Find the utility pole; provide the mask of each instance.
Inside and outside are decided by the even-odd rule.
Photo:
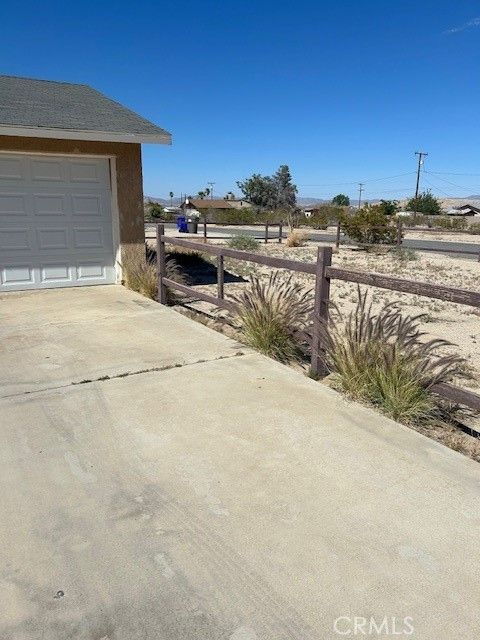
[[[420,176],[421,166],[423,163],[423,158],[428,156],[428,153],[424,152],[415,152],[415,155],[418,156],[417,177],[416,181],[416,185],[415,198],[419,197],[418,196],[419,190],[419,182]]]
[[[418,197],[419,191],[419,184],[421,167],[423,163],[423,158],[427,157],[429,153],[423,152],[415,152],[415,155],[418,156],[417,175],[416,181],[415,200],[415,205],[414,209],[415,209],[414,213],[416,213],[416,201]]]
[[[359,193],[358,206],[359,211],[361,207],[362,195],[364,184],[365,183],[358,183],[359,185]]]
[[[207,184],[210,188],[210,198],[213,199],[213,190],[215,183],[216,182],[207,182]]]

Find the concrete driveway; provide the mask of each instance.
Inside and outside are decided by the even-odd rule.
[[[477,639],[480,633],[479,466],[470,460],[344,399],[321,385],[249,351],[221,335],[122,288],[113,286],[10,294],[0,297],[0,391],[2,516],[0,523],[0,639],[5,640],[320,640],[369,635],[378,638],[401,636],[428,640]]]

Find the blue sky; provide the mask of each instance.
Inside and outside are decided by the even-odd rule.
[[[406,197],[414,188],[415,150],[429,151],[422,183],[440,195],[457,196],[480,192],[479,106],[480,102],[480,4],[472,0],[396,0],[270,2],[266,0],[155,2],[34,2],[26,0],[19,4],[3,3],[0,12],[2,35],[0,42],[1,73],[87,83],[140,113],[173,133],[173,147],[144,146],[144,193],[164,197],[169,191],[194,193],[213,180],[218,196],[235,187],[235,181],[255,172],[270,174],[281,164],[289,164],[302,196],[328,197],[342,190],[354,197],[357,181],[365,182],[365,197]]]

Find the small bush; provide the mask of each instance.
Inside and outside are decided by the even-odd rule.
[[[391,250],[393,254],[401,263],[405,263],[410,261],[414,261],[418,259],[417,253],[412,248],[406,247],[396,247]]]
[[[328,228],[329,218],[327,214],[323,212],[314,212],[311,216],[302,221],[302,223],[314,229],[320,230],[324,230]]]
[[[472,223],[468,228],[468,233],[472,234],[473,235],[480,235],[480,222],[475,222],[477,223]]]
[[[342,226],[347,235],[353,240],[362,245],[383,244],[393,244],[396,242],[397,232],[396,224],[392,217],[385,215],[382,208],[378,205],[369,206],[368,205],[351,215],[345,214],[342,219]]]
[[[227,241],[227,245],[231,248],[241,250],[252,251],[259,249],[260,243],[257,239],[252,236],[241,234],[232,237]]]
[[[405,316],[391,305],[386,305],[376,316],[372,310],[372,302],[359,289],[357,307],[342,321],[337,318],[331,320],[325,328],[326,361],[338,385],[352,397],[365,400],[380,408],[393,419],[413,424],[439,417],[439,403],[431,392],[432,385],[442,382],[448,382],[455,376],[462,375],[463,359],[452,355],[439,357],[438,348],[450,344],[437,338],[426,342],[418,327],[424,316]]]
[[[267,281],[252,277],[250,285],[238,295],[232,297],[238,306],[234,317],[247,344],[268,356],[283,362],[295,360],[301,357],[300,343],[297,332],[305,329],[310,321],[310,317],[313,306],[313,299],[311,291],[305,291],[301,285],[293,282],[292,276],[282,279],[282,274],[278,271],[271,275]]]
[[[307,231],[298,229],[294,229],[294,230],[290,232],[286,240],[286,246],[291,247],[301,247],[305,245],[310,235]]]

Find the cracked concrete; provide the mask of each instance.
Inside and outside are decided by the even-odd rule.
[[[339,616],[395,619],[412,618],[413,638],[424,640],[475,640],[480,636],[479,465],[440,445],[365,408],[346,401],[335,392],[283,366],[247,350],[237,358],[238,344],[117,286],[4,296],[0,301],[1,386],[21,395],[0,399],[2,516],[0,520],[0,636],[1,640],[336,640],[334,622]],[[47,354],[62,370],[44,368]],[[66,388],[47,388],[65,381]]]

